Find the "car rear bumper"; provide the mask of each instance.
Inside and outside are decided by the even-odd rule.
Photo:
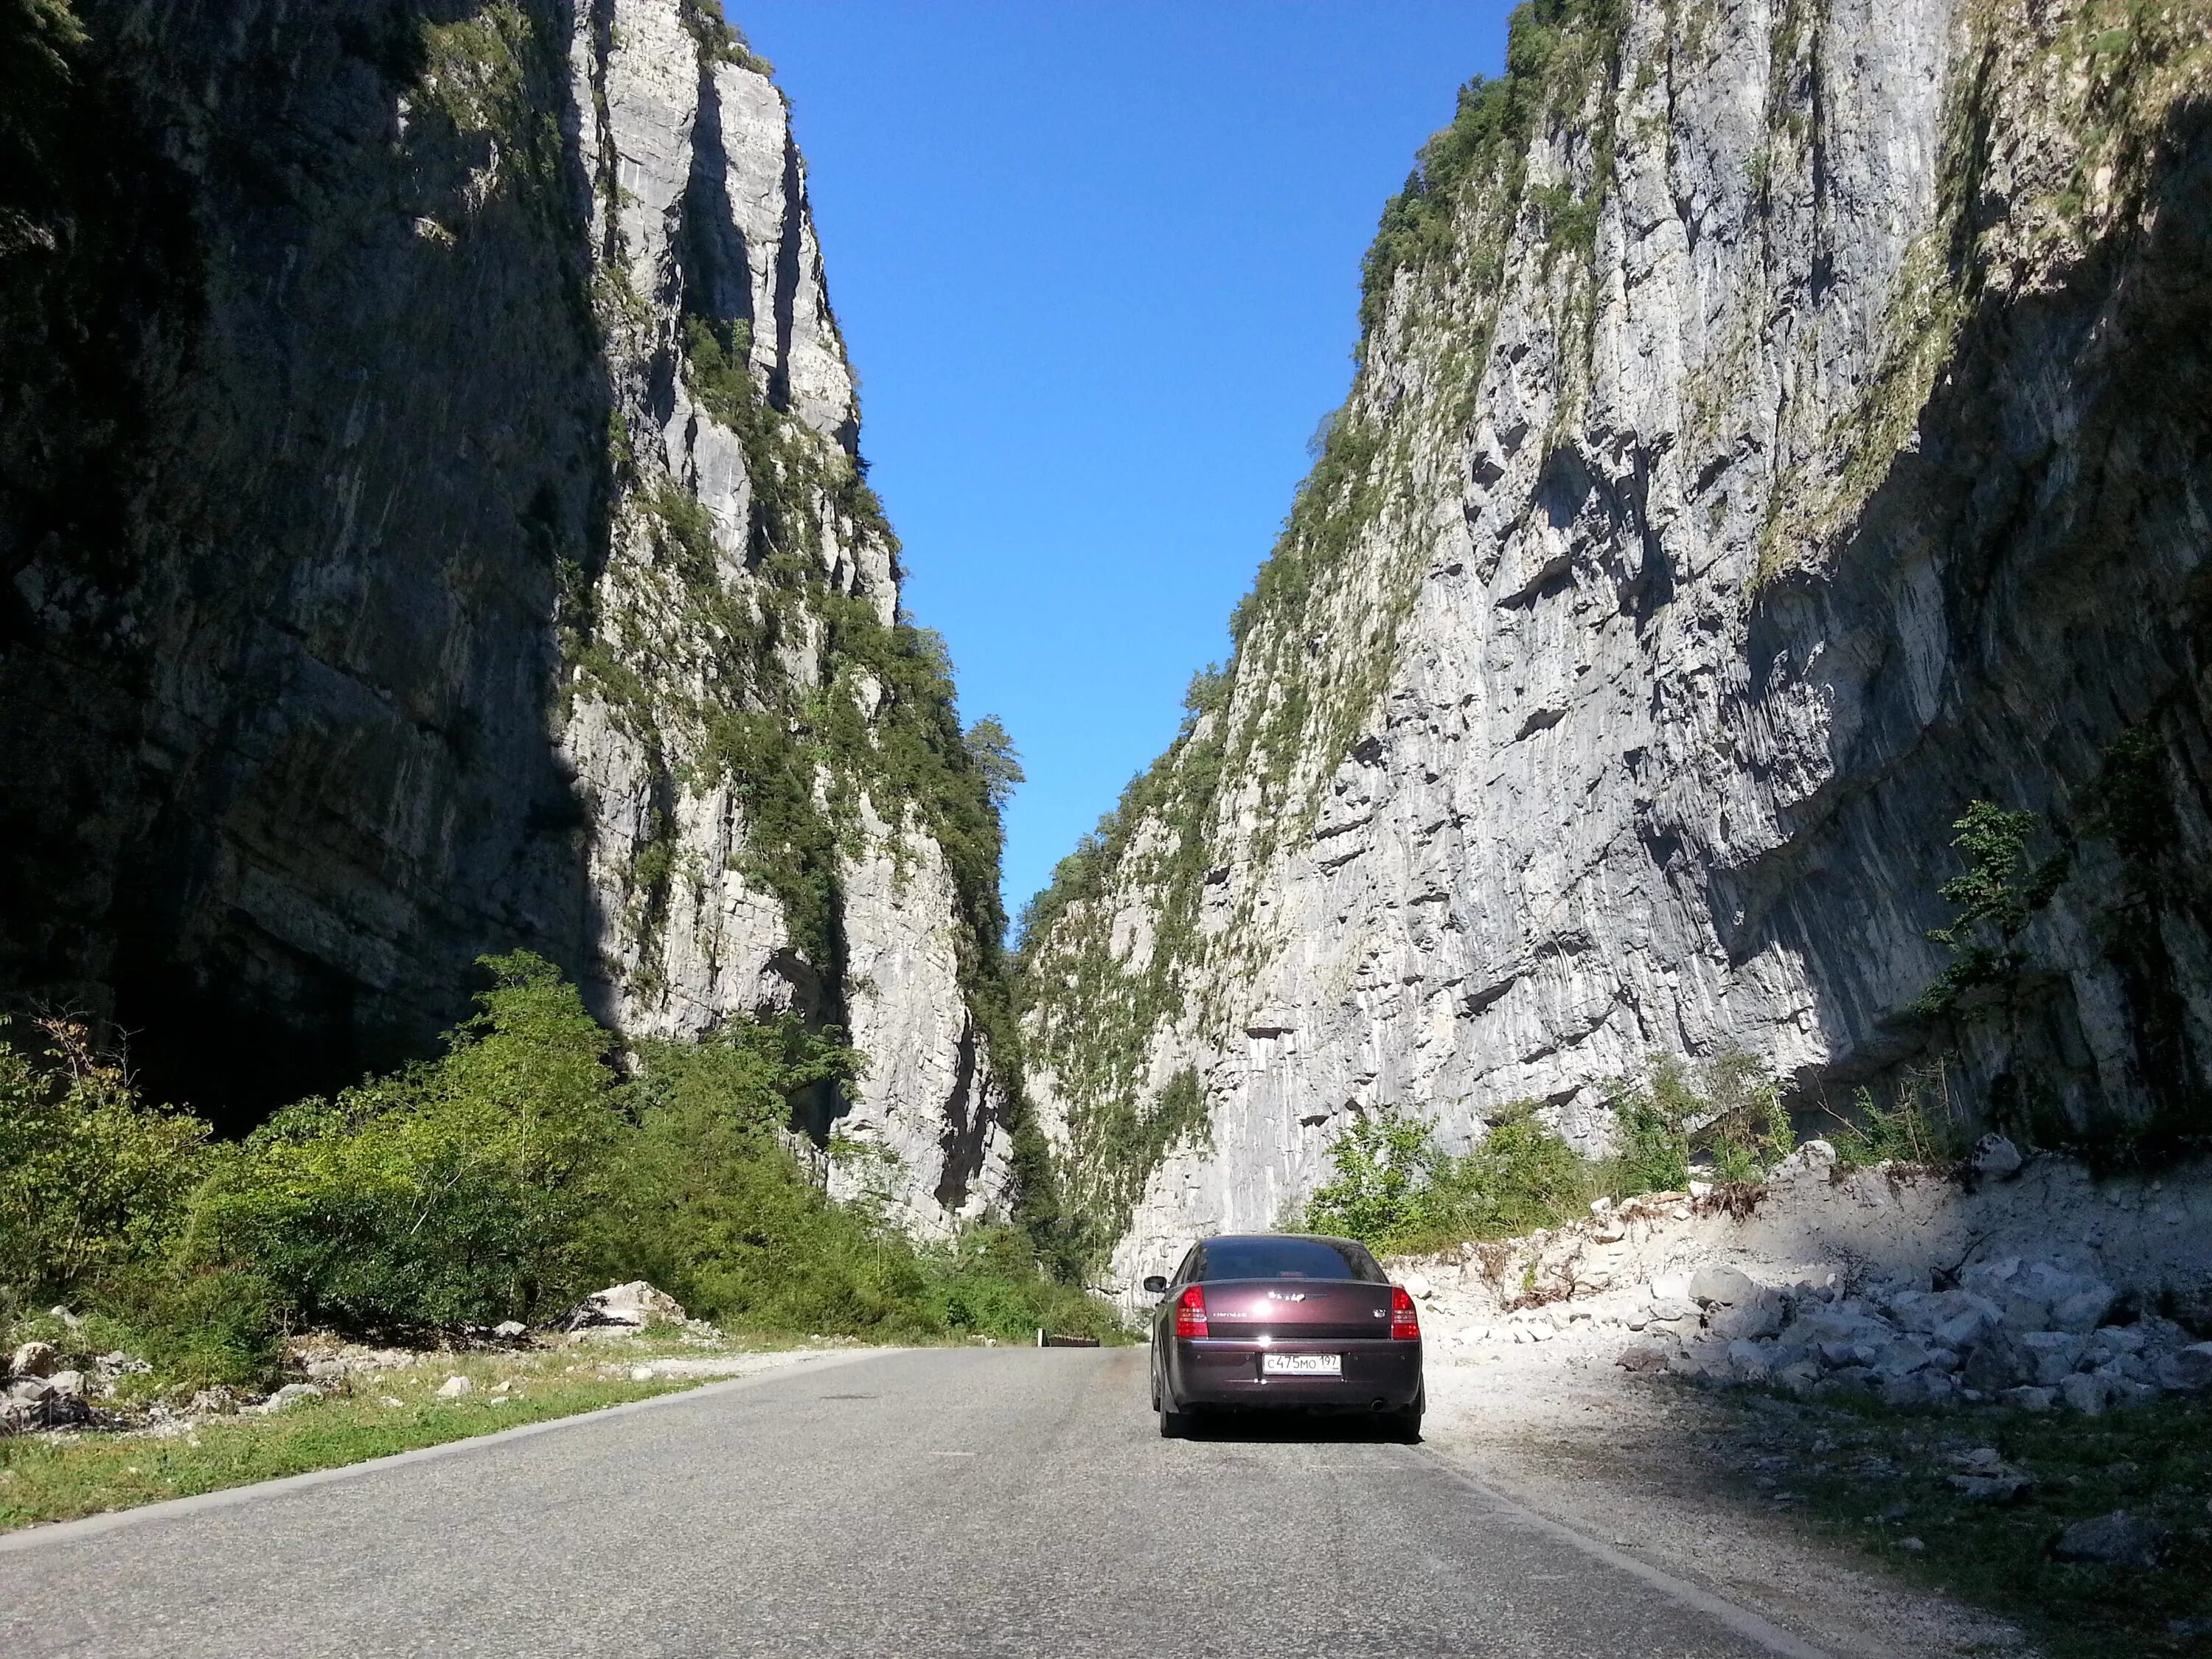
[[[1264,1343],[1249,1340],[1176,1338],[1173,1339],[1164,1367],[1167,1391],[1178,1408],[1194,1407],[1275,1409],[1392,1410],[1411,1406],[1421,1393],[1422,1343],[1413,1340],[1319,1340]],[[1342,1356],[1341,1376],[1266,1376],[1261,1371],[1261,1357],[1267,1352],[1334,1353]]]

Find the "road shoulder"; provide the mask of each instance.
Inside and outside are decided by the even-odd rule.
[[[18,1523],[21,1529],[0,1534],[0,1555],[58,1546],[125,1527],[155,1522],[203,1510],[258,1502],[297,1490],[605,1420],[685,1400],[757,1386],[800,1365],[820,1370],[902,1351],[895,1348],[845,1348],[834,1351],[788,1350],[743,1356],[748,1367],[736,1376],[694,1369],[662,1369],[623,1386],[631,1396],[607,1403],[590,1394],[552,1397],[538,1419],[504,1427],[480,1405],[465,1421],[465,1405],[457,1402],[437,1417],[397,1424],[383,1436],[311,1435],[289,1450],[292,1457],[314,1463],[289,1473],[256,1474],[251,1459],[234,1464],[241,1478],[222,1481],[221,1468],[197,1460],[194,1466],[218,1482],[207,1489],[167,1498],[136,1496],[146,1489],[110,1485],[123,1504],[76,1518]],[[129,1473],[159,1468],[163,1442],[143,1437],[118,1437],[57,1445],[11,1447],[16,1457],[140,1459]],[[299,1407],[292,1423],[313,1431],[315,1413],[334,1411],[334,1405]],[[224,1425],[244,1436],[277,1426],[265,1419],[260,1423]],[[428,1441],[385,1451],[392,1436],[423,1435]]]
[[[1660,1383],[1629,1388],[1610,1376],[1595,1383],[1550,1367],[1437,1364],[1429,1371],[1428,1449],[1489,1490],[1591,1542],[1751,1612],[1840,1659],[1882,1659],[1899,1654],[2026,1653],[2031,1650],[2016,1627],[1872,1570],[1852,1552],[1799,1528],[1785,1508],[1718,1478],[1693,1397]]]

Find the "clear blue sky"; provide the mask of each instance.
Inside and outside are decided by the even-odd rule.
[[[1305,441],[1349,386],[1360,257],[1420,142],[1449,118],[1459,84],[1503,64],[1504,0],[727,0],[732,19],[775,64],[806,156],[831,295],[862,381],[863,452],[907,553],[908,608],[950,642],[965,719],[995,712],[1011,730],[1030,777],[1009,811],[1005,892],[1014,911],[1174,734],[1189,676],[1227,652],[1226,618],[1268,550],[1306,465]]]

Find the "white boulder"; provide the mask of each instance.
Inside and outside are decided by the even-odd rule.
[[[1702,1305],[1737,1305],[1750,1301],[1760,1289],[1755,1282],[1738,1269],[1718,1264],[1709,1264],[1699,1268],[1689,1281],[1688,1290],[1691,1299]]]
[[[2179,1391],[2197,1391],[2212,1385],[2212,1342],[2193,1344],[2161,1358],[2154,1367],[2158,1381],[2166,1388]]]
[[[2075,1370],[2086,1348],[2086,1340],[2078,1334],[2055,1331],[2030,1332],[2018,1339],[2018,1346],[2027,1356],[2033,1372],[2033,1381],[2039,1386],[2055,1387]]]
[[[2156,1567],[2166,1535],[2164,1529],[2148,1520],[2122,1510],[2066,1527],[2052,1549],[2052,1555],[2060,1561],[2146,1567]]]
[[[1984,1135],[1978,1141],[1967,1162],[1975,1173],[1986,1178],[2002,1179],[2017,1174],[2022,1166],[2023,1158],[2016,1146],[2007,1137],[1994,1132]]]
[[[574,1330],[593,1326],[614,1326],[637,1329],[652,1324],[683,1322],[686,1311],[672,1298],[645,1281],[640,1280],[610,1287],[584,1298],[560,1322],[565,1329]]]
[[[2112,1402],[2112,1380],[2100,1374],[2076,1372],[2063,1378],[2058,1384],[2058,1396],[2070,1408],[2085,1415],[2097,1415],[2105,1411]]]

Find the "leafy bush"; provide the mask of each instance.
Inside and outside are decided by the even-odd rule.
[[[1532,1103],[1522,1103],[1494,1124],[1484,1139],[1440,1172],[1438,1212],[1431,1230],[1440,1243],[1444,1234],[1466,1238],[1510,1237],[1553,1224],[1585,1211],[1595,1189],[1592,1166],[1556,1133],[1534,1118]]]
[[[1358,1238],[1382,1252],[1417,1251],[1457,1241],[1509,1237],[1560,1222],[1584,1209],[1594,1189],[1594,1168],[1523,1104],[1510,1109],[1468,1153],[1454,1158],[1437,1147],[1431,1122],[1389,1111],[1360,1119],[1331,1148],[1334,1178],[1315,1192],[1304,1212],[1304,1224],[1310,1230]]]
[[[186,1202],[205,1165],[209,1126],[191,1115],[142,1103],[120,1066],[94,1054],[85,1027],[64,1019],[36,1021],[46,1041],[43,1051],[32,1055],[0,1040],[0,1282],[33,1297],[64,1293],[92,1275],[159,1255],[184,1225]]]
[[[1020,1231],[1005,1226],[972,1229],[951,1243],[924,1249],[917,1257],[924,1278],[927,1328],[949,1334],[988,1334],[1017,1340],[1028,1338],[1038,1326],[1062,1334],[1105,1338],[1118,1334],[1122,1328],[1109,1309],[1073,1285],[1053,1279],[1039,1270],[1032,1243]]]
[[[1778,1083],[1749,1056],[1732,1050],[1709,1064],[1709,1093],[1716,1112],[1706,1126],[1706,1141],[1717,1173],[1723,1180],[1744,1182],[1759,1180],[1796,1150],[1798,1139]]]
[[[99,1315],[85,1322],[77,1346],[90,1354],[121,1350],[147,1360],[152,1368],[149,1381],[157,1387],[191,1390],[217,1385],[252,1389],[272,1382],[281,1364],[285,1309],[266,1279],[250,1270],[166,1266],[138,1267],[103,1279],[93,1292]]]
[[[1614,1152],[1606,1166],[1605,1184],[1615,1198],[1646,1192],[1680,1190],[1688,1182],[1693,1157],[1707,1158],[1719,1180],[1756,1182],[1795,1149],[1797,1139],[1778,1085],[1750,1055],[1731,1049],[1696,1066],[1677,1056],[1660,1053],[1650,1056],[1642,1079],[1616,1080],[1609,1098],[1618,1124]]]
[[[1929,931],[1928,938],[1950,950],[1954,960],[1914,1005],[1916,1012],[1934,1017],[1948,1012],[1977,987],[2008,987],[2026,964],[2017,942],[2034,915],[2047,905],[2071,870],[2070,854],[2064,849],[2032,864],[2026,850],[2040,823],[2034,812],[2006,811],[1986,800],[1974,800],[1953,827],[1958,833],[1951,844],[1966,854],[1968,869],[1942,885],[1941,896],[1958,910],[1949,926]]]
[[[1940,1064],[1926,1071],[1908,1075],[1899,1082],[1890,1104],[1881,1104],[1869,1088],[1856,1090],[1851,1116],[1830,1112],[1838,1127],[1832,1138],[1842,1166],[1856,1169],[1891,1161],[1923,1167],[1938,1167],[1955,1163],[1966,1155],[1972,1131],[1948,1090],[1947,1072]]]
[[[1536,1118],[1534,1102],[1509,1107],[1468,1152],[1455,1157],[1439,1149],[1431,1122],[1391,1110],[1359,1118],[1331,1146],[1332,1177],[1286,1224],[1355,1237],[1383,1252],[1418,1252],[1461,1242],[1510,1237],[1583,1215],[1593,1197],[1680,1189],[1688,1181],[1693,1152],[1707,1154],[1721,1180],[1755,1182],[1795,1148],[1796,1136],[1778,1086],[1751,1058],[1731,1051],[1696,1069],[1672,1054],[1652,1055],[1642,1079],[1616,1082],[1611,1097],[1617,1128],[1614,1152],[1602,1161],[1584,1157]]]
[[[850,1079],[859,1071],[859,1054],[788,1018],[761,1026],[737,1027],[696,1048],[666,1042],[641,1045],[639,1075],[625,1092],[630,1127],[610,1175],[605,1206],[592,1227],[592,1255],[606,1278],[643,1276],[669,1291],[695,1313],[767,1329],[850,1330],[871,1325],[914,1285],[879,1282],[882,1260],[871,1217],[838,1208],[814,1188],[784,1136],[790,1094],[803,1086]]]
[[[222,1159],[195,1203],[191,1246],[200,1261],[256,1267],[304,1317],[356,1328],[447,1325],[538,1314],[580,1289],[577,1234],[594,1200],[593,1167],[621,1127],[609,1099],[614,1079],[605,1061],[612,1042],[549,963],[523,953],[485,960],[496,978],[477,1016],[449,1036],[446,1056],[347,1091],[332,1101],[310,1099],[283,1109]]]
[[[631,1122],[595,1232],[593,1256],[605,1277],[648,1277],[698,1315],[759,1331],[874,1335],[904,1340],[975,1334],[1021,1339],[1040,1326],[1102,1334],[1114,1322],[1097,1303],[1041,1273],[1032,1243],[1015,1229],[978,1228],[943,1246],[919,1247],[885,1215],[883,1198],[834,1203],[809,1180],[784,1129],[795,1091],[851,1080],[864,1064],[860,1053],[791,1018],[735,1028],[702,1045],[641,1044],[640,1076],[623,1092]],[[848,1162],[878,1166],[890,1156],[870,1144],[832,1141]]]
[[[1690,1082],[1686,1065],[1676,1055],[1652,1055],[1642,1080],[1622,1080],[1614,1085],[1610,1103],[1616,1116],[1617,1133],[1611,1174],[1616,1197],[1637,1192],[1680,1189],[1687,1182],[1691,1151],[1691,1130],[1704,1104]]]
[[[811,1031],[795,1018],[740,1023],[706,1042],[637,1044],[626,1080],[612,1065],[614,1043],[550,964],[521,952],[483,960],[494,982],[439,1059],[283,1109],[240,1144],[211,1147],[204,1123],[141,1104],[121,1068],[93,1057],[78,1027],[51,1026],[52,1051],[37,1061],[0,1045],[0,1316],[59,1292],[86,1312],[78,1327],[44,1315],[14,1323],[81,1358],[119,1347],[152,1361],[154,1389],[269,1381],[286,1328],[319,1322],[356,1332],[399,1331],[546,1316],[599,1283],[643,1277],[672,1292],[693,1311],[763,1333],[851,1333],[906,1340],[981,1334],[1021,1339],[1041,1325],[1103,1335],[1119,1328],[1106,1307],[1042,1271],[1032,1240],[1015,1228],[978,1228],[941,1245],[917,1246],[875,1202],[835,1203],[814,1183],[790,1127],[795,1098],[851,1082],[865,1062],[834,1030]]]
[[[1338,1138],[1330,1149],[1334,1177],[1313,1193],[1303,1217],[1305,1230],[1355,1238],[1379,1246],[1424,1222],[1440,1155],[1434,1140],[1434,1126],[1428,1121],[1386,1111],[1359,1117]]]

